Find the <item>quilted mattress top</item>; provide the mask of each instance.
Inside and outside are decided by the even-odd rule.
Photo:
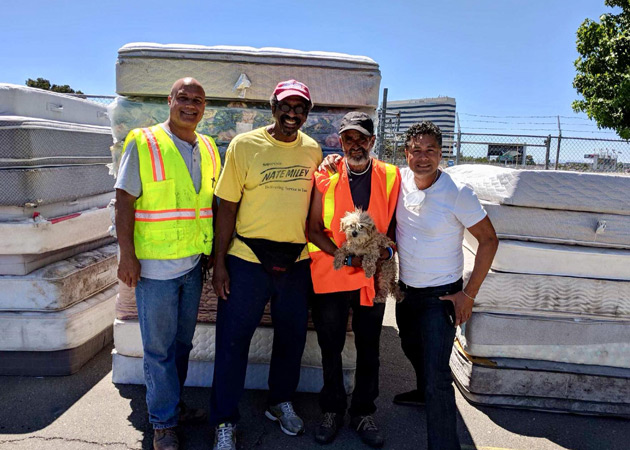
[[[482,200],[508,205],[552,209],[630,215],[630,176],[572,172],[567,171],[521,170],[485,165],[459,165],[446,169],[452,178],[473,188],[478,197]]]
[[[265,62],[272,63],[276,61],[289,61],[306,63],[328,67],[346,67],[350,68],[363,67],[369,67],[378,69],[378,64],[371,58],[364,56],[358,56],[332,52],[314,51],[304,51],[272,47],[257,48],[246,46],[227,46],[223,45],[213,46],[182,44],[162,44],[146,42],[127,43],[118,50],[119,57],[150,57],[204,59],[223,61]]]
[[[20,116],[89,125],[95,125],[108,127],[110,124],[105,105],[101,105],[94,102],[63,94],[30,87],[4,83],[0,83],[0,115],[15,116]]]

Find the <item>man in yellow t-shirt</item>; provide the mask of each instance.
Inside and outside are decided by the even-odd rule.
[[[274,330],[273,351],[269,376],[269,406],[265,413],[268,418],[279,423],[283,432],[292,436],[303,432],[303,422],[294,412],[291,400],[299,380],[301,359],[306,338],[307,316],[307,299],[310,283],[310,272],[305,232],[314,172],[322,160],[322,152],[317,142],[298,130],[306,121],[312,103],[308,87],[294,79],[278,83],[270,100],[274,124],[237,136],[232,141],[226,153],[225,166],[215,192],[220,199],[217,217],[213,286],[219,298],[216,337],[216,350],[210,421],[216,427],[215,448],[235,448],[233,430],[239,418],[238,403],[243,391],[249,346],[255,330],[260,323],[265,305],[270,299]]]

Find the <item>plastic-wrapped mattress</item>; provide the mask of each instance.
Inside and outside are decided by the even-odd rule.
[[[630,282],[556,276],[521,274],[497,272],[491,270],[487,275],[476,297],[473,310],[481,312],[493,312],[518,313],[530,315],[553,315],[569,317],[605,317],[613,319],[630,320]],[[474,255],[464,248],[465,267],[464,280],[469,279],[474,263]]]
[[[122,355],[134,357],[143,357],[143,351],[139,325],[137,320],[130,320],[124,321],[117,319],[114,323],[114,340],[117,352]],[[216,333],[214,324],[208,323],[198,323],[193,338],[193,348],[190,354],[190,359],[201,361],[213,361],[215,357],[215,341]],[[267,327],[258,327],[253,336],[249,352],[248,362],[267,364],[270,362],[273,340],[273,328]],[[307,338],[304,352],[301,365],[311,367],[321,367],[321,355],[315,331],[310,329],[307,333]],[[354,343],[353,334],[348,332],[346,342],[342,356],[342,364],[345,369],[355,369],[356,354]]]
[[[116,275],[117,263],[116,258],[117,248],[116,244],[110,244],[94,250],[85,252],[55,263],[50,264],[25,276],[0,276],[0,311],[48,311],[65,309],[91,296],[116,283]]]
[[[63,202],[113,191],[115,180],[109,173],[109,168],[104,164],[92,164],[88,165],[71,165],[60,167],[33,167],[25,169],[18,169],[6,168],[0,170],[0,206],[23,206],[28,204],[39,205]]]
[[[630,249],[630,215],[624,215],[571,211],[511,206],[481,201],[500,239],[506,239],[598,247],[605,247]]]
[[[114,326],[114,338],[115,348],[112,379],[115,383],[130,384],[144,384],[144,375],[142,361],[143,352],[139,325],[136,319],[124,321],[116,319]],[[216,326],[210,323],[198,323],[193,338],[193,348],[190,355],[189,370],[186,385],[208,387],[212,385],[214,366]],[[253,336],[249,352],[245,389],[268,389],[268,377],[273,341],[273,329],[268,327],[258,327]],[[315,331],[309,329],[302,361],[298,392],[319,392],[323,385],[323,377],[320,352]],[[342,358],[344,385],[348,393],[352,392],[354,385],[354,376],[356,369],[356,354],[353,333],[348,332]]]
[[[219,101],[209,101],[206,105],[204,116],[197,127],[197,132],[213,136],[222,154],[225,150],[230,141],[238,134],[270,124],[273,120],[269,103],[248,103],[240,101],[225,102]],[[109,107],[109,112],[112,122],[113,137],[118,143],[114,150],[114,161],[118,161],[122,147],[122,143],[131,129],[146,127],[163,122],[168,118],[169,109],[165,99],[149,98],[130,98],[118,97]],[[343,108],[326,108],[317,106],[310,112],[305,124],[301,127],[302,131],[317,141],[324,151],[340,151],[339,135],[337,133],[342,118],[351,109]],[[366,113],[374,115],[374,109],[364,109]]]
[[[77,124],[16,116],[0,116],[0,167],[21,167],[39,165],[60,165],[90,163],[108,163],[111,159],[110,148],[113,142],[110,127]]]
[[[630,250],[541,243],[509,240],[500,240],[491,268],[496,271],[515,273],[551,275],[616,280],[630,280]],[[477,241],[467,230],[464,234],[464,247],[475,253],[478,245]]]
[[[573,172],[536,170],[520,170],[484,165],[459,165],[446,169],[454,180],[468,185],[473,188],[479,199],[499,204],[537,208],[592,212],[612,214],[630,215],[630,176]]]
[[[40,216],[34,218],[11,222],[0,222],[0,254],[5,255],[28,254],[41,254],[103,238],[109,235],[108,229],[111,224],[110,211],[106,208],[100,208],[75,213],[65,216],[47,219]]]
[[[549,370],[528,367],[529,361],[520,359],[518,365],[511,367],[509,362],[497,367],[496,361],[466,355],[459,347],[456,341],[450,360],[450,365],[456,384],[466,399],[474,403],[487,405],[600,415],[616,415],[630,417],[630,369],[617,370],[615,375],[585,373],[579,366],[565,364],[562,371]]]
[[[567,363],[630,368],[630,320],[611,320],[604,318],[559,317],[555,315],[543,316],[532,316],[521,314],[493,313],[473,311],[472,318],[457,330],[458,338],[465,352],[475,356],[489,358],[498,357],[550,361]]]
[[[381,75],[378,64],[368,57],[325,52],[308,52],[276,48],[261,48],[226,46],[208,46],[173,44],[140,43],[129,43],[119,49],[116,70],[116,93],[127,96],[168,96],[174,80],[191,75],[204,86],[206,97],[218,99],[237,99],[267,102],[278,81],[296,79],[308,85],[315,105],[377,108]]]
[[[0,312],[0,327],[3,331],[0,335],[0,351],[32,352],[55,351],[75,348],[80,346],[112,325],[115,317],[115,305],[116,287],[112,286],[66,309],[59,311],[35,312]]]
[[[20,116],[79,124],[94,125],[105,127],[110,125],[105,106],[94,102],[63,94],[30,87],[4,83],[0,83],[0,116]]]

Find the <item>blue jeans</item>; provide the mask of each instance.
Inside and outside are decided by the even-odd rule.
[[[236,423],[239,419],[238,403],[243,393],[250,344],[254,333],[260,323],[266,304],[271,300],[271,312],[274,330],[274,335],[268,383],[270,392],[268,402],[272,405],[291,400],[299,381],[302,356],[306,339],[308,310],[307,299],[311,288],[310,261],[306,260],[295,263],[286,273],[271,276],[260,264],[248,262],[235,256],[228,255],[226,263],[230,279],[230,293],[227,300],[219,299],[217,312],[215,365],[211,397],[210,422],[213,426],[225,422]]]
[[[457,282],[442,286],[426,288],[414,288],[401,285],[404,295],[403,301],[396,306],[396,317],[403,351],[412,364],[417,376],[417,388],[425,393],[428,443],[429,450],[461,450],[456,430],[456,413],[455,396],[449,362],[456,330],[448,321],[446,302],[439,299],[440,296],[458,292],[462,287],[462,279]]]
[[[174,279],[160,280],[141,278],[136,287],[136,297],[144,354],[144,369],[146,389],[146,399],[150,422],[154,429],[170,428],[176,426],[178,422],[180,396],[187,375],[189,354],[192,348],[192,340],[195,329],[202,287],[201,263],[186,274]]]

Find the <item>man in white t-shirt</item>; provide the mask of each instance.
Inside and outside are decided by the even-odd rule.
[[[406,134],[405,149],[408,167],[401,170],[402,179],[396,215],[397,225],[396,233],[400,267],[400,285],[406,297],[395,309],[403,351],[414,367],[417,377],[417,389],[395,396],[394,403],[408,405],[426,404],[428,449],[460,449],[456,428],[456,406],[449,361],[457,326],[464,323],[470,318],[475,297],[490,268],[498,243],[495,231],[482,206],[471,188],[454,182],[448,174],[439,170],[442,153],[442,135],[440,129],[431,122],[425,121],[409,128]],[[479,241],[473,272],[464,288],[462,279],[463,263],[462,242],[465,228]]]

